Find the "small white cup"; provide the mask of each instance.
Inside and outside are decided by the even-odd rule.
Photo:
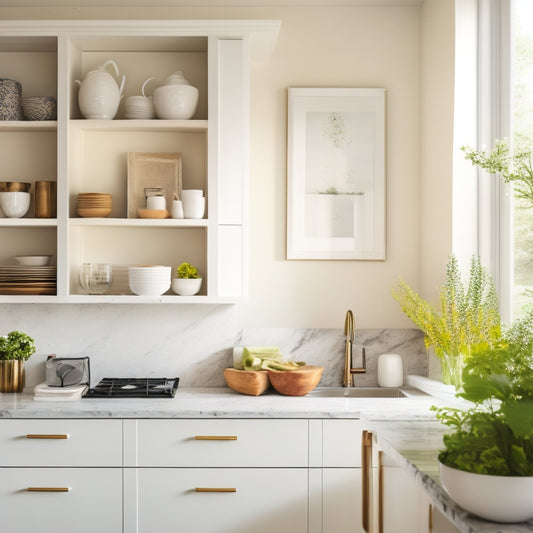
[[[184,218],[184,214],[182,201],[178,200],[174,200],[172,204],[171,211],[171,218],[176,219],[182,219]]]
[[[166,208],[166,200],[164,196],[151,196],[147,197],[146,202],[147,209],[152,210],[165,210]]]
[[[199,189],[184,189],[186,190],[182,190],[181,194],[182,200],[193,197],[202,197],[203,195],[203,190]]]
[[[192,195],[194,196],[183,197],[183,208],[184,218],[195,219],[199,219],[203,218],[205,211],[205,197]]]

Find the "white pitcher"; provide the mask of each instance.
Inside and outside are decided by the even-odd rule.
[[[123,95],[123,90],[125,81],[125,77],[123,74],[120,87],[111,74],[104,69],[109,65],[113,65],[117,78],[119,75],[118,65],[112,60],[107,60],[105,63],[94,70],[89,71],[82,82],[75,80],[80,86],[78,99],[81,113],[87,119],[105,119],[109,120],[113,119],[116,115],[120,101]]]

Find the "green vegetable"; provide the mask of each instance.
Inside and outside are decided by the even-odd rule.
[[[497,346],[491,348],[486,345],[477,347],[463,370],[462,380],[463,390],[456,395],[474,403],[469,409],[445,408],[433,408],[437,413],[437,418],[454,430],[443,437],[445,448],[439,455],[439,459],[448,466],[475,473],[508,476],[533,476],[533,312],[514,323],[504,334]]]
[[[244,370],[254,371],[261,370],[277,370],[281,371],[290,370],[294,370],[305,365],[305,362],[292,362],[283,360],[283,355],[279,350],[279,348],[273,347],[260,348],[246,347],[243,350],[243,354],[242,361]]]
[[[33,339],[24,333],[17,331],[12,331],[6,336],[0,337],[0,360],[27,360],[36,350]]]

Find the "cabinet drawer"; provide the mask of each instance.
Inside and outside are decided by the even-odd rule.
[[[2,519],[2,531],[13,533],[24,533],[41,531],[59,533],[70,533],[74,532],[91,533],[104,530],[108,533],[122,533],[122,476],[121,469],[117,469],[25,468],[0,468],[0,515]],[[40,489],[28,492],[27,488]],[[57,489],[52,491],[42,489]],[[67,493],[64,489],[70,489]]]
[[[226,420],[198,420],[139,420],[137,428],[137,465],[133,464],[126,457],[126,464],[130,466],[149,466],[222,467],[226,466],[245,467],[263,466],[268,467],[308,467],[308,422],[304,420],[252,420],[248,419]]]
[[[0,420],[0,466],[122,466],[122,420],[85,420],[55,419],[53,420]]]
[[[359,420],[343,420],[327,419],[323,421],[323,467],[361,467],[361,424]]]
[[[142,468],[138,472],[139,490],[139,522],[138,533],[146,533],[167,530],[170,524],[176,525],[180,531],[199,533],[229,533],[244,532],[263,533],[307,533],[307,510],[308,476],[307,469],[223,469],[160,469]],[[222,488],[232,492],[221,492]]]

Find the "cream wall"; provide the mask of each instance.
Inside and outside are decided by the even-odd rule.
[[[442,269],[451,246],[451,161],[449,149],[453,108],[449,91],[453,82],[453,0],[426,0],[422,6],[392,7],[359,7],[139,8],[124,9],[99,7],[25,8],[0,8],[0,18],[46,18],[50,19],[105,18],[209,18],[278,19],[283,22],[275,53],[268,62],[252,64],[251,72],[250,267],[250,301],[238,307],[242,327],[299,327],[338,328],[342,326],[346,309],[353,308],[358,328],[387,328],[410,327],[411,323],[402,315],[390,292],[399,276],[431,295],[442,275]],[[285,261],[286,188],[286,89],[296,87],[383,87],[387,89],[387,258],[385,262],[339,261]]]

